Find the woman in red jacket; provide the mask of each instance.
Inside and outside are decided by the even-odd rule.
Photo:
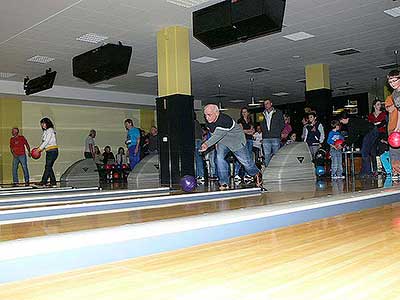
[[[386,111],[382,110],[382,103],[379,99],[375,99],[373,102],[372,107],[372,111],[368,116],[368,121],[373,124],[377,127],[379,133],[379,137],[376,141],[376,146],[372,149],[376,150],[372,153],[372,156],[376,158],[372,160],[372,166],[373,172],[376,176],[377,174],[377,167],[376,156],[381,154],[379,149],[381,149],[380,144],[381,144],[381,140],[386,140],[387,138],[386,136],[387,132],[387,115]]]

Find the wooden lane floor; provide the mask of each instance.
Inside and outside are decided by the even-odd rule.
[[[316,197],[326,196],[337,192],[330,182],[325,182],[325,187],[322,189],[316,188],[314,181],[312,188],[302,183],[302,189],[295,186],[290,187],[286,185],[286,192],[281,192],[280,188],[271,187],[271,191],[258,196],[220,201],[220,200],[201,203],[195,203],[170,205],[159,207],[152,207],[144,209],[139,208],[128,212],[123,212],[108,214],[103,214],[50,220],[29,222],[13,224],[0,225],[0,241],[4,241],[39,236],[100,228],[104,228],[152,221],[166,219],[199,215],[224,211],[242,209],[287,202]],[[375,188],[378,184],[374,182],[369,185],[362,186],[357,182],[357,186],[361,189]],[[344,189],[337,193],[347,192]]]
[[[400,208],[399,203],[310,222],[233,239],[203,245],[161,254],[123,261],[76,271],[0,285],[0,299],[26,300],[71,299],[155,299],[159,300],[204,299],[232,300],[275,299],[372,299],[377,300],[400,299]]]

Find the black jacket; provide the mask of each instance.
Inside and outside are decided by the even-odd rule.
[[[265,110],[263,113],[263,119],[260,123],[262,131],[262,134],[263,138],[281,138],[281,133],[285,125],[283,114],[280,110],[274,108],[274,112],[272,116],[271,121],[270,130],[268,130],[266,119]]]
[[[348,138],[346,139],[346,143],[347,145],[351,145],[357,141],[358,139],[362,138],[376,127],[371,123],[364,119],[356,117],[351,117],[353,118],[349,118],[349,121],[347,125],[348,133]]]

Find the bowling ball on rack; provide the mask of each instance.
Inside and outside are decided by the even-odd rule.
[[[389,145],[393,148],[399,148],[400,146],[400,132],[393,132],[389,135],[388,140]]]
[[[323,176],[325,174],[325,170],[324,166],[317,166],[316,169],[316,175],[319,176]]]
[[[187,192],[191,192],[192,191],[196,188],[197,184],[196,178],[194,176],[186,175],[182,177],[180,181],[180,187],[181,187],[183,191]]]
[[[118,172],[114,172],[113,175],[113,179],[119,179],[120,177],[119,173]]]
[[[34,159],[39,159],[41,157],[41,153],[38,148],[33,148],[31,151],[31,157]]]

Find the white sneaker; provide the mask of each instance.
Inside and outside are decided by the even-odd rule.
[[[241,182],[242,180],[240,176],[238,175],[237,174],[234,178],[234,181],[237,182]]]
[[[245,174],[244,181],[248,182],[252,182],[254,179],[252,176],[246,175]]]
[[[204,184],[205,180],[205,178],[204,177],[200,177],[200,176],[196,178],[197,183],[200,184]]]
[[[219,186],[219,190],[222,190],[220,191],[224,190],[228,190],[229,188],[230,187],[226,184],[223,184]]]

